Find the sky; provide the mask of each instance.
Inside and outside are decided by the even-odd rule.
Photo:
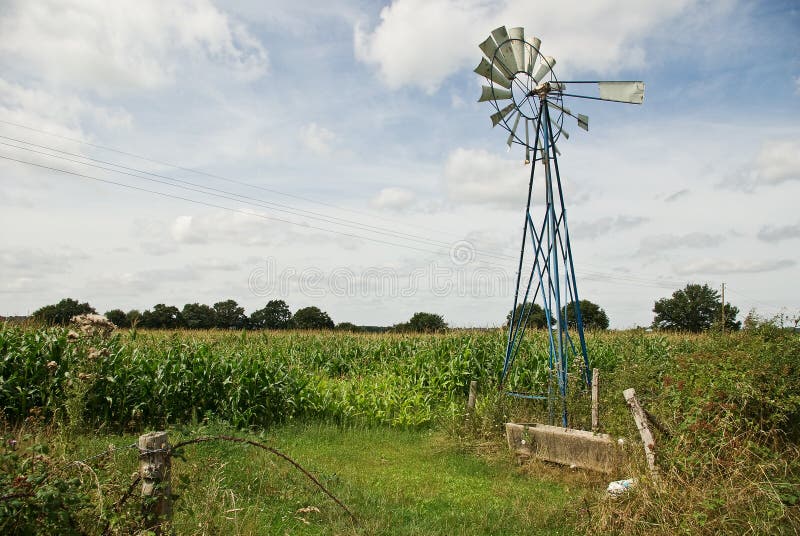
[[[647,86],[642,106],[590,101],[571,102],[572,110],[591,116],[589,133],[571,126],[569,140],[559,141],[560,161],[579,295],[602,306],[615,329],[650,325],[654,302],[693,282],[721,288],[743,318],[752,308],[764,317],[800,312],[800,209],[800,3],[793,1],[484,1],[423,0],[295,2],[195,0],[116,2],[97,0],[0,1],[0,315],[24,315],[69,296],[103,311],[235,299],[250,314],[272,299],[284,299],[293,310],[316,304],[338,322],[385,326],[407,320],[416,311],[438,312],[451,326],[500,326],[511,307],[530,168],[519,145],[507,152],[505,131],[490,126],[491,105],[478,101],[482,79],[472,71],[482,57],[477,45],[498,25],[519,26],[542,40],[541,51],[558,59],[554,69],[561,80],[643,80]],[[542,182],[536,174],[532,214],[542,210]]]

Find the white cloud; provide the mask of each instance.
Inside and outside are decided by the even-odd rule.
[[[470,204],[491,204],[496,206],[521,208],[520,192],[526,192],[528,174],[521,171],[523,166],[520,160],[507,160],[485,150],[457,148],[449,156],[446,162],[444,172],[445,185],[449,198],[454,201]]]
[[[245,78],[259,77],[267,67],[267,55],[262,45],[243,25],[231,19],[207,0],[177,0],[169,2],[142,0],[135,2],[107,2],[103,0],[76,1],[48,0],[29,2],[22,0],[4,8],[5,14],[0,20],[0,55],[14,59],[14,66],[32,77],[102,94],[144,88],[151,89],[171,84],[186,65],[195,62],[211,65],[216,64]]]
[[[81,133],[77,126],[82,119],[87,119],[103,128],[112,129],[129,129],[132,123],[132,116],[126,111],[119,108],[111,108],[91,103],[78,97],[58,95],[50,91],[37,88],[27,88],[0,78],[0,112],[5,120],[15,123],[38,126],[42,129],[61,136],[80,137]],[[79,144],[69,144],[71,150],[79,150]],[[37,137],[27,131],[25,138]],[[39,138],[46,142],[52,142],[52,138]]]
[[[694,2],[690,0],[657,3],[628,0],[605,0],[590,2],[575,0],[544,3],[525,0],[509,0],[498,5],[476,0],[458,2],[454,0],[396,0],[382,10],[376,28],[367,31],[362,24],[355,25],[354,40],[356,57],[363,62],[376,66],[383,82],[393,89],[407,84],[434,92],[446,77],[479,61],[480,55],[477,45],[496,27],[501,25],[522,26],[542,39],[544,52],[557,58],[564,71],[581,70],[611,75],[625,68],[641,68],[646,62],[645,50],[637,42],[658,26],[663,26]]]
[[[687,188],[683,188],[671,194],[664,198],[664,202],[672,202],[678,199],[686,197],[691,191]]]
[[[750,191],[760,186],[772,186],[791,181],[800,181],[800,139],[774,139],[763,142],[758,153],[744,172],[732,176],[720,182],[721,186],[729,188]]]
[[[719,244],[727,238],[722,235],[716,235],[700,232],[693,232],[682,235],[672,234],[666,234],[644,237],[641,241],[638,254],[656,254],[665,251],[682,248],[695,249],[711,248]]]
[[[755,260],[700,259],[696,261],[675,266],[674,269],[677,274],[682,275],[705,274],[760,273],[774,271],[795,266],[797,261],[789,259],[778,259],[761,261]]]
[[[304,144],[317,155],[329,155],[332,149],[332,145],[336,138],[336,136],[332,131],[313,122],[304,127],[301,132],[301,139]]]
[[[410,206],[414,201],[416,196],[413,192],[405,188],[393,187],[388,187],[381,190],[370,202],[373,207],[381,209],[401,210]]]
[[[570,225],[571,234],[575,236],[579,236],[584,239],[591,239],[606,235],[614,231],[618,232],[632,229],[638,227],[648,220],[648,217],[620,215],[615,217],[604,217],[596,220],[584,222],[580,222]]]
[[[764,143],[756,159],[757,177],[760,182],[772,185],[792,180],[800,180],[800,140],[775,140]]]
[[[785,240],[800,238],[800,223],[781,226],[768,225],[759,230],[757,237],[761,240],[767,242],[777,242]]]
[[[33,272],[45,273],[50,272],[56,273],[71,269],[74,262],[86,260],[90,257],[81,250],[70,247],[63,247],[55,249],[45,249],[30,247],[5,247],[0,254],[0,270],[11,273],[20,273],[29,274]]]
[[[795,91],[796,94],[800,95],[800,76],[799,76],[794,79]]]

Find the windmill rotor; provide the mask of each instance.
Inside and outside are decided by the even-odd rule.
[[[512,396],[547,400],[552,425],[555,419],[555,408],[560,397],[562,426],[568,426],[567,406],[568,366],[579,361],[586,386],[591,385],[588,351],[585,340],[562,186],[557,158],[561,153],[556,143],[569,139],[572,125],[588,132],[589,116],[572,109],[570,100],[575,99],[641,104],[644,96],[644,83],[640,81],[558,80],[555,72],[556,58],[542,54],[542,41],[536,37],[526,36],[523,27],[508,28],[501,26],[492,31],[488,37],[478,45],[483,55],[474,71],[489,83],[482,86],[478,102],[489,102],[494,110],[490,116],[492,127],[500,125],[507,132],[506,143],[509,150],[515,145],[523,146],[526,164],[532,163],[513,306],[508,328],[508,338],[500,383],[502,387],[519,352],[530,313],[529,303],[541,299],[546,317],[549,342],[547,395],[507,391]],[[545,207],[539,223],[534,223],[531,207],[534,175],[538,163],[544,169]],[[529,263],[530,271],[523,280],[523,270]]]
[[[523,146],[526,154],[525,163],[530,162],[529,153],[533,152],[534,160],[541,160],[545,155],[532,137],[531,132],[535,133],[544,102],[550,107],[548,128],[550,141],[555,146],[563,134],[565,139],[569,139],[569,132],[565,127],[565,122],[572,122],[581,129],[588,131],[589,119],[587,115],[575,112],[564,105],[564,97],[634,104],[641,104],[644,96],[644,83],[640,81],[604,81],[592,80],[560,81],[555,73],[556,58],[541,53],[541,40],[536,37],[526,37],[523,27],[509,28],[502,26],[494,30],[479,46],[483,56],[474,71],[489,83],[482,86],[479,102],[490,102],[495,111],[491,114],[492,126],[500,125],[509,132],[507,143],[509,150],[514,144]],[[598,91],[593,95],[581,94],[593,88]]]

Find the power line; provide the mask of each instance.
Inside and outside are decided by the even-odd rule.
[[[150,175],[179,183],[175,184],[129,172],[98,165],[44,152],[29,148],[0,141],[0,145],[11,147],[41,155],[132,177],[211,196],[244,203],[297,216],[305,217],[341,226],[348,227],[395,238],[437,246],[450,248],[453,244],[417,235],[397,232],[384,228],[304,210],[219,189],[208,187],[192,182],[165,176],[80,155],[0,135],[1,139],[9,139],[30,145],[92,161],[105,163],[120,168]],[[513,257],[480,250],[473,250],[477,253],[500,259],[513,259]]]
[[[137,172],[203,189],[199,190],[138,175],[38,151],[29,148],[1,142],[0,144],[35,153],[52,158],[57,158],[75,163],[154,182],[210,196],[262,207],[297,216],[307,217],[336,225],[354,228],[368,232],[424,244],[450,248],[451,244],[421,236],[404,233],[355,221],[322,214],[223,190],[103,160],[93,158],[7,136],[0,136],[2,138],[95,162],[105,163],[123,169]],[[576,270],[576,272],[596,282],[601,282],[644,287],[671,288],[685,283],[656,278],[615,274],[591,270]],[[226,178],[162,162],[119,150],[48,132],[0,119],[0,123],[4,123],[133,157],[178,169],[222,179],[232,182],[336,208],[340,207],[289,194]],[[516,259],[515,256],[474,249],[473,252],[499,259]],[[270,218],[274,220],[331,232],[337,232],[329,229],[315,227],[278,218]],[[216,207],[215,205],[177,196],[174,198]],[[341,235],[370,240],[369,237],[338,232]],[[507,266],[485,261],[476,261],[480,263],[507,268]],[[71,173],[61,169],[29,163],[36,166]],[[379,240],[372,241],[405,247],[400,244]],[[138,189],[160,195],[169,195],[145,189]],[[412,249],[433,253],[433,251],[410,247]],[[112,181],[105,181],[112,184],[126,185]],[[84,176],[94,180],[104,180],[93,177]],[[226,210],[235,210],[228,207],[220,207]],[[22,163],[28,163],[20,160],[9,159]],[[275,208],[271,206],[286,207],[286,209]],[[245,211],[237,211],[247,214],[255,215]],[[219,192],[226,195],[215,194],[211,192]]]
[[[156,164],[228,182],[237,184],[291,198],[301,200],[339,210],[386,221],[392,223],[398,223],[408,226],[429,231],[430,229],[422,226],[400,221],[371,213],[343,207],[306,197],[288,193],[275,189],[203,171],[181,166],[103,145],[93,143],[78,138],[74,138],[6,120],[0,119],[0,123],[5,124],[54,137],[108,151]],[[441,233],[461,238],[460,234],[449,231],[438,230]]]
[[[121,187],[200,205],[269,220],[340,235],[432,254],[440,256],[450,256],[449,252],[436,251],[413,246],[335,230],[322,227],[318,227],[285,219],[234,208],[149,189],[119,182],[92,176],[77,172],[15,158],[0,154],[0,158],[22,164],[58,172],[103,183]],[[629,286],[651,287],[656,285],[633,281],[629,281],[626,276],[616,276],[612,274],[593,273],[598,279],[594,279],[595,282],[618,284]],[[508,266],[483,260],[474,260],[478,263],[505,269]],[[582,274],[585,272],[576,270],[576,273]]]
[[[406,244],[402,244],[365,236],[324,228],[266,215],[189,198],[110,180],[91,176],[85,174],[1,155],[0,158],[11,161],[40,168],[67,174],[100,182],[139,191],[210,207],[238,213],[263,219],[270,220],[335,234],[404,248],[437,255],[450,256],[449,252],[447,253],[419,248]],[[479,263],[492,264],[487,261],[474,261]]]

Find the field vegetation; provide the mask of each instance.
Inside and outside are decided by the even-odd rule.
[[[286,445],[289,455],[299,453],[365,521],[354,526],[327,504],[321,516],[293,514],[312,501],[313,489],[279,482],[290,477],[278,470],[262,481],[242,469],[234,456],[256,457],[238,446],[196,446],[198,454],[187,453],[187,462],[205,468],[204,456],[239,468],[198,476],[202,482],[179,487],[175,521],[188,533],[259,533],[258,526],[293,527],[300,533],[408,534],[543,533],[605,533],[796,534],[800,528],[800,338],[765,321],[736,334],[705,333],[591,332],[587,338],[592,364],[602,370],[601,411],[603,431],[626,440],[629,464],[611,478],[638,477],[636,488],[617,500],[604,494],[606,477],[585,476],[539,464],[516,468],[503,448],[502,423],[508,420],[549,420],[545,403],[509,399],[496,391],[505,337],[502,331],[453,330],[435,334],[368,334],[333,331],[120,331],[109,337],[70,337],[68,328],[0,327],[0,405],[5,423],[0,496],[26,495],[0,501],[0,530],[30,521],[96,533],[108,522],[111,532],[126,533],[134,523],[112,507],[118,493],[102,493],[136,462],[104,463],[92,479],[64,470],[62,461],[79,459],[101,444],[126,445],[139,432],[163,427],[185,436],[215,427]],[[661,479],[652,482],[643,466],[641,443],[620,392],[631,386],[666,432],[656,434]],[[509,387],[546,389],[547,375],[536,356],[546,351],[545,334],[533,332],[524,345]],[[576,371],[570,402],[571,426],[587,428],[590,411]],[[481,391],[475,414],[465,420],[465,402],[469,380],[478,380]],[[381,437],[398,446],[396,455],[411,460],[382,467]],[[479,492],[450,487],[474,472],[486,477],[470,482]],[[473,513],[482,507],[495,523],[477,525]],[[424,465],[433,450],[447,460],[443,465]],[[394,478],[404,483],[393,496],[384,484]],[[201,506],[213,496],[225,506]],[[472,523],[476,530],[455,529]]]

